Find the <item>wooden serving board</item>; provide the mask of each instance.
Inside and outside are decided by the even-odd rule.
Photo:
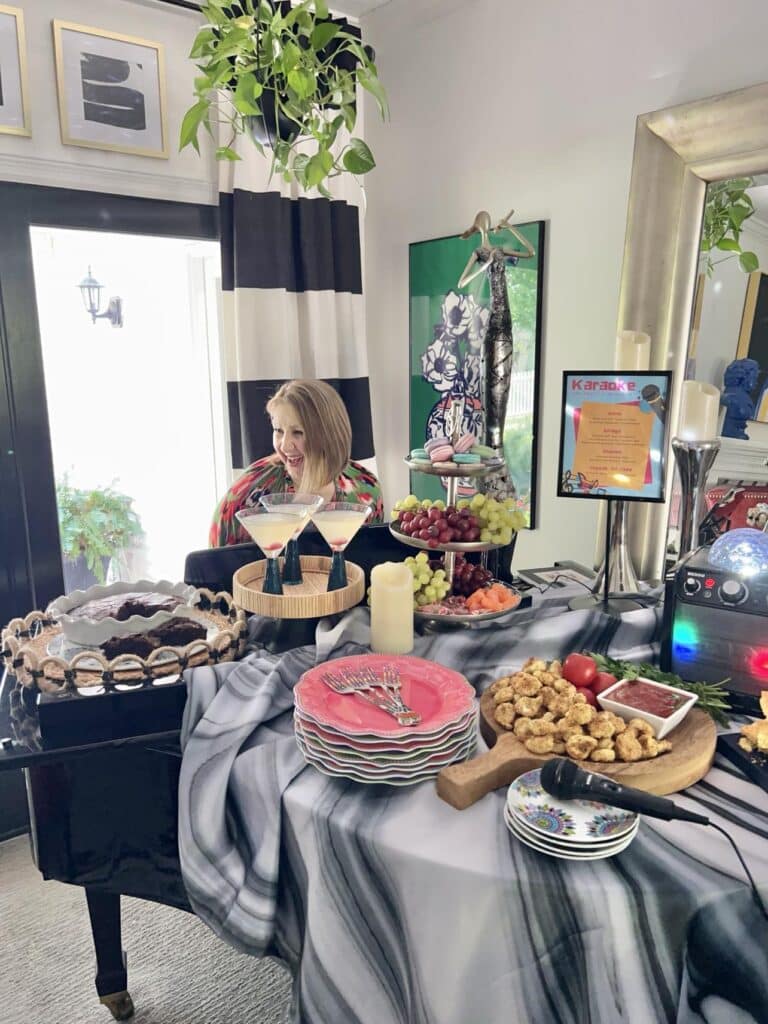
[[[714,758],[717,734],[714,722],[706,713],[694,707],[679,726],[665,737],[673,743],[672,750],[656,758],[633,763],[619,762],[614,763],[576,762],[582,767],[619,780],[623,785],[637,788],[656,795],[666,795],[684,789],[698,781],[709,771]],[[541,765],[555,755],[537,755],[530,752],[514,734],[502,728],[494,719],[494,696],[487,691],[480,698],[480,727],[483,737],[491,748],[488,752],[468,761],[443,768],[437,778],[437,791],[439,796],[457,809],[465,809],[493,790],[507,786],[520,775]]]
[[[265,594],[262,589],[266,572],[266,559],[247,564],[236,571],[233,577],[233,597],[237,607],[266,616],[283,619],[318,618],[347,610],[360,602],[365,592],[365,576],[363,570],[353,562],[345,561],[348,584],[345,588],[327,592],[331,559],[327,557],[301,555],[303,583],[294,585],[284,585],[284,595]]]

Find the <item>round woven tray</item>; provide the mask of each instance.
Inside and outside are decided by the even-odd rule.
[[[266,559],[251,563],[237,570],[233,577],[233,594],[235,602],[241,608],[266,616],[282,619],[318,618],[347,610],[362,601],[365,590],[365,578],[363,570],[354,563],[346,561],[347,587],[337,590],[327,591],[328,578],[332,560],[327,557],[301,555],[303,583],[295,585],[285,585],[283,595],[264,594],[262,590],[266,568]]]
[[[134,654],[121,654],[109,662],[98,649],[82,649],[70,657],[48,653],[53,641],[62,636],[61,628],[42,611],[33,611],[25,617],[12,620],[2,632],[0,643],[5,664],[23,686],[51,692],[69,689],[102,686],[107,690],[122,686],[141,684],[197,666],[235,660],[242,654],[245,644],[246,626],[245,613],[235,605],[231,595],[201,589],[195,616],[209,625],[209,638],[195,640],[183,647],[159,647],[144,659]]]

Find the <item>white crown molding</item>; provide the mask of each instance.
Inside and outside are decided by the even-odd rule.
[[[76,189],[210,205],[218,205],[218,190],[215,182],[143,171],[137,171],[34,157],[0,153],[0,180],[52,187]]]

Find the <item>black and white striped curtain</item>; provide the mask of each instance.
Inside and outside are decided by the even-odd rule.
[[[337,389],[349,412],[353,435],[352,459],[367,460],[374,456],[363,304],[358,200],[361,192],[354,180],[339,181],[338,198],[308,197],[276,178],[269,182],[269,158],[261,155],[246,137],[236,140],[242,160],[220,166],[220,197],[224,342],[232,468],[239,471],[272,450],[271,426],[265,411],[266,401],[286,379],[322,379]]]

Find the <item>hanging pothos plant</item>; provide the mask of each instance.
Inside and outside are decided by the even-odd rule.
[[[201,74],[195,79],[196,101],[183,118],[179,148],[191,145],[199,152],[198,136],[201,126],[213,136],[222,123],[227,143],[216,148],[217,159],[239,160],[232,144],[237,135],[248,133],[260,152],[271,149],[273,171],[289,182],[295,179],[304,189],[315,187],[328,196],[327,180],[344,172],[362,176],[376,165],[367,143],[352,134],[356,123],[356,84],[373,95],[382,118],[387,117],[387,102],[370,49],[344,20],[332,20],[325,0],[304,0],[292,7],[290,0],[207,0],[200,9],[209,22],[197,33],[190,55]],[[343,146],[339,138],[343,128],[349,135]]]
[[[755,212],[754,204],[747,190],[754,185],[754,179],[749,176],[710,183],[707,189],[700,250],[704,258],[707,276],[711,277],[716,266],[728,259],[738,256],[740,267],[748,274],[758,269],[759,263],[756,253],[742,249],[740,241],[741,232],[744,224]],[[712,258],[722,253],[719,259]]]

